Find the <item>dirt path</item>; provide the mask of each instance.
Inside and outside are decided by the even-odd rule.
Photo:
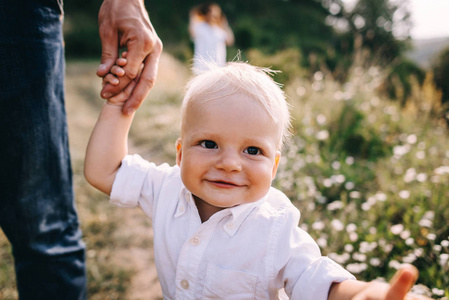
[[[107,203],[107,198],[95,191],[88,185],[83,176],[83,163],[85,150],[90,133],[94,125],[103,101],[99,98],[100,85],[101,81],[95,76],[96,63],[68,63],[67,68],[66,93],[66,103],[69,126],[69,134],[78,210],[82,224],[86,227],[94,220],[106,220],[115,228],[111,236],[104,239],[115,245],[112,250],[92,246],[89,230],[83,229],[88,246],[88,263],[92,264],[96,262],[98,254],[107,251],[107,264],[112,264],[130,273],[130,283],[126,284],[126,299],[162,299],[162,294],[158,280],[153,258],[151,221],[138,209],[124,209],[108,208],[108,213],[98,214],[99,209],[92,204],[93,198],[104,198]],[[166,150],[170,148],[174,141],[169,141],[176,133],[176,124],[172,123],[178,118],[179,104],[179,97],[189,73],[186,67],[167,55],[163,55],[160,63],[158,81],[150,96],[138,112],[130,139],[130,152],[142,154],[144,157],[153,156],[157,162],[173,155]],[[143,132],[149,140],[162,132],[167,133],[168,139],[154,140],[150,143],[140,136]],[[104,296],[100,292],[89,297],[93,299],[100,299]],[[100,275],[103,271],[101,265],[96,272]],[[153,120],[147,120],[153,115]]]

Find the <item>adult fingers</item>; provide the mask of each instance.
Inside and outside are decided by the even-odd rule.
[[[162,43],[155,31],[150,22],[149,21],[144,29],[143,28],[144,33],[140,32],[143,30],[135,30],[137,29],[130,30],[123,34],[122,41],[126,41],[127,52],[126,56],[127,62],[126,66],[124,66],[125,71],[125,75],[129,80],[133,80],[137,77],[141,63],[149,64],[147,58],[148,58],[150,54],[157,53],[157,55],[150,55],[154,58],[158,58],[162,49]]]
[[[127,46],[128,50],[126,54],[126,64],[123,68],[125,72],[123,77],[122,76],[118,85],[107,84],[102,88],[101,97],[105,99],[108,99],[120,93],[131,81],[136,79],[139,73],[139,68],[143,61],[149,68],[157,72],[157,66],[162,49],[162,42],[156,34],[155,31],[151,39],[148,34],[147,38],[138,39],[131,29],[128,34],[123,36],[121,39],[128,40]],[[152,86],[151,85],[144,89],[142,84],[138,84],[140,90],[137,97],[140,104],[142,102]],[[154,82],[156,74],[148,76],[144,76],[143,80],[149,85],[149,81]],[[132,107],[136,109],[140,106],[136,104]]]
[[[126,114],[132,114],[141,104],[146,97],[156,81],[158,69],[159,61],[162,50],[162,43],[158,43],[153,49],[153,50],[146,58],[144,62],[144,66],[141,74],[136,86],[127,102],[125,104],[122,111]]]
[[[104,77],[110,70],[118,56],[119,36],[118,31],[116,27],[112,22],[110,16],[112,7],[112,3],[109,1],[104,1],[100,9],[98,17],[99,27],[99,33],[101,41],[102,47],[101,61],[96,73],[100,77]]]

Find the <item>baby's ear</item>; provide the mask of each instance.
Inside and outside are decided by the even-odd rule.
[[[182,139],[180,138],[178,138],[176,142],[176,162],[178,166],[180,166],[182,157]]]
[[[275,156],[275,163],[273,167],[272,174],[272,181],[275,178],[279,164],[279,163],[281,156],[281,151],[276,151]]]

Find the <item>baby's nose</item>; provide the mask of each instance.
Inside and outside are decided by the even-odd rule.
[[[228,172],[240,171],[242,170],[241,159],[240,155],[234,151],[222,151],[220,158],[216,164],[216,168],[221,169]]]

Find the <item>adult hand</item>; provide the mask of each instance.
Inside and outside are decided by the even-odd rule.
[[[130,96],[124,105],[122,111],[126,114],[130,114],[138,108],[148,94],[156,79],[159,60],[162,50],[162,43],[154,29],[151,23],[147,12],[144,6],[143,0],[104,0],[99,13],[99,31],[102,44],[102,50],[101,63],[97,71],[98,77],[104,77],[110,72],[118,57],[120,49],[125,48],[128,52],[127,58],[128,62],[124,68],[125,74],[120,80],[119,85],[106,84],[101,91],[101,98],[108,99],[118,94],[126,88],[133,80],[137,80]],[[138,79],[139,68],[143,62],[144,66]]]

